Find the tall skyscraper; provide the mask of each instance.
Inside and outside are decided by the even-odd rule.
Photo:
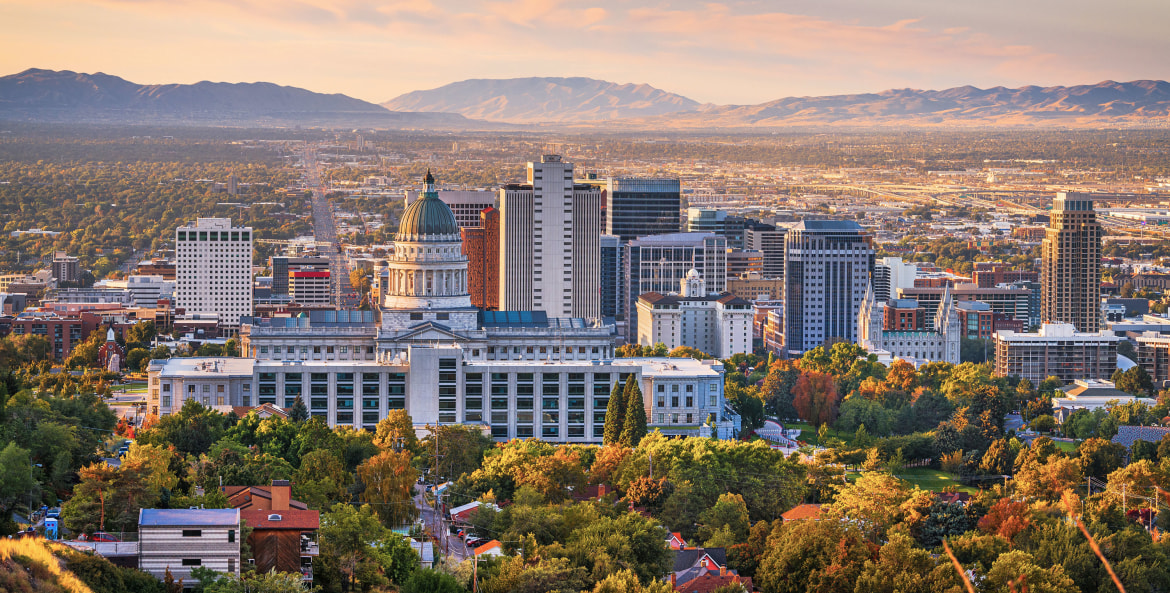
[[[1084,194],[1060,192],[1055,199],[1049,226],[1042,244],[1041,299],[1041,323],[1070,323],[1080,332],[1097,332],[1100,328],[1100,271],[1102,248],[1102,228],[1096,217],[1091,197]]]
[[[480,309],[499,310],[499,248],[500,244],[499,223],[499,211],[490,206],[480,212],[480,227],[462,227],[463,252],[468,260],[468,287],[472,304]]]
[[[718,293],[726,291],[727,267],[726,238],[712,233],[675,233],[663,235],[646,236],[627,243],[623,252],[624,284],[622,295],[628,338],[632,340],[636,337],[637,325],[637,300],[640,295],[651,292],[666,294],[678,291],[681,282],[693,268],[705,279],[706,290]]]
[[[854,221],[804,220],[787,233],[785,246],[784,307],[786,349],[790,356],[798,356],[834,338],[856,343],[858,333],[857,323],[860,309],[870,283],[874,265],[872,238]]]
[[[601,190],[595,186],[573,183],[573,164],[562,161],[559,155],[544,155],[539,163],[529,162],[527,169],[528,184],[509,184],[500,191],[500,310],[537,310],[556,317],[600,318],[600,282]]]
[[[622,299],[624,285],[623,276],[623,246],[620,237],[612,235],[603,235],[600,239],[601,267],[600,274],[601,316],[624,319],[625,314]]]
[[[176,228],[176,307],[185,309],[187,314],[218,314],[221,326],[238,327],[240,315],[252,315],[253,303],[251,266],[252,262],[252,227],[233,227],[230,218],[199,218],[195,224]]]
[[[641,236],[680,232],[681,208],[681,185],[678,179],[630,178],[610,178],[603,182],[588,180],[584,182],[605,188],[605,234],[616,235],[623,241],[629,241]]]

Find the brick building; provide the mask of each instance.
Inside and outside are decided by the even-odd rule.
[[[468,261],[468,288],[471,298],[472,305],[482,309],[499,310],[499,250],[500,240],[499,211],[490,206],[480,211],[480,227],[462,227],[463,252]]]

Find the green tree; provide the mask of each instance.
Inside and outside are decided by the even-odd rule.
[[[702,541],[710,540],[719,530],[728,529],[732,542],[738,543],[747,538],[750,525],[749,513],[742,495],[726,493],[721,495],[715,505],[700,514],[700,523],[699,536]]]
[[[288,411],[290,421],[296,423],[307,421],[309,418],[309,412],[303,400],[304,399],[298,396]]]
[[[352,476],[335,452],[325,449],[318,449],[307,454],[301,460],[301,464],[294,475],[293,488],[293,497],[308,504],[309,508],[321,510],[330,508],[334,503],[350,501],[347,489],[353,481]]]
[[[188,399],[178,413],[160,417],[154,425],[138,434],[138,441],[148,444],[167,446],[173,445],[181,455],[197,455],[207,452],[211,445],[220,439],[233,422],[231,418],[203,405],[194,399]]]
[[[1079,589],[1059,564],[1045,569],[1037,565],[1031,555],[1018,549],[1006,553],[995,560],[987,574],[983,589],[991,593],[1008,593],[1017,589],[1010,584],[1020,579],[1027,584],[1029,593],[1079,593]]]
[[[413,572],[400,589],[401,593],[463,593],[467,590],[451,575],[431,569],[420,569]]]
[[[1117,468],[1121,467],[1126,450],[1124,446],[1101,438],[1091,438],[1078,444],[1077,452],[1081,469],[1084,475],[1103,479]]]
[[[632,570],[643,584],[662,579],[670,569],[672,556],[666,544],[667,530],[655,521],[630,512],[614,517],[601,517],[573,531],[564,543],[564,553],[575,565],[584,567],[594,579],[599,580],[624,568]]]
[[[83,467],[79,473],[80,482],[74,487],[73,496],[62,506],[61,519],[65,526],[76,533],[91,533],[98,530],[113,531],[136,531],[140,508],[150,508],[156,499],[147,484],[145,468],[137,464],[128,464],[115,469],[102,462]]]
[[[768,543],[768,549],[760,563],[755,580],[765,593],[804,593],[808,591],[851,592],[860,577],[866,560],[871,558],[870,545],[856,526],[846,521],[795,521],[785,524],[774,532]]]
[[[126,353],[124,368],[128,370],[140,372],[144,370],[146,365],[150,359],[149,352],[143,348],[133,348]]]
[[[379,421],[376,427],[374,441],[379,447],[397,450],[405,450],[416,456],[421,451],[420,442],[415,432],[413,420],[405,410],[390,410],[386,417]]]
[[[364,589],[387,584],[387,579],[381,572],[381,567],[372,542],[379,542],[396,536],[383,526],[372,507],[364,505],[359,508],[346,504],[337,504],[321,516],[320,539],[321,555],[335,558],[339,569],[351,589],[360,584]]]
[[[614,445],[619,444],[625,421],[625,406],[626,400],[619,381],[615,381],[611,390],[610,396],[608,401],[604,427],[603,445]]]
[[[904,534],[894,533],[879,551],[876,560],[866,560],[856,584],[856,591],[871,593],[929,593],[933,591],[931,574],[937,566],[929,551],[914,547],[913,540]]]
[[[1136,396],[1149,397],[1153,392],[1154,387],[1153,380],[1145,369],[1140,365],[1136,365],[1125,371],[1118,371],[1114,373],[1113,378],[1116,388]]]
[[[28,450],[20,448],[14,442],[9,442],[0,452],[0,512],[4,513],[4,518],[8,517],[16,502],[22,498],[27,499],[35,482],[32,471],[33,467]]]
[[[485,453],[492,445],[491,439],[485,435],[479,426],[471,425],[427,425],[428,434],[420,444],[421,450],[424,454],[435,454],[439,456],[435,466],[439,477],[454,480],[480,467]]]
[[[636,447],[647,433],[647,419],[643,397],[635,375],[631,374],[627,380],[624,392],[625,402],[625,416],[619,444],[628,447]]]
[[[1029,424],[1029,427],[1034,431],[1043,433],[1050,432],[1055,429],[1056,423],[1054,417],[1050,415],[1043,415],[1035,417]]]
[[[147,347],[154,339],[157,334],[156,327],[154,321],[148,320],[143,320],[135,324],[128,329],[126,335],[126,341],[130,344],[137,344],[141,347]]]

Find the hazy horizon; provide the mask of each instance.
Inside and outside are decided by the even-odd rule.
[[[643,83],[699,101],[723,104],[753,104],[784,97],[863,93],[902,88],[939,89],[968,85],[980,87],[1062,86],[1170,77],[1170,69],[1160,57],[1170,54],[1170,42],[1158,30],[1170,16],[1170,4],[1144,0],[1106,4],[1085,1],[1014,3],[998,0],[975,5],[940,5],[914,0],[894,0],[877,6],[854,0],[725,3],[669,2],[638,6],[607,0],[579,5],[558,0],[456,1],[303,0],[294,2],[199,0],[70,0],[48,3],[25,0],[0,0],[0,11],[10,28],[0,43],[0,72],[17,73],[31,67],[115,75],[140,84],[215,82],[270,82],[381,103],[409,91],[429,89],[471,78],[586,77],[622,83]]]

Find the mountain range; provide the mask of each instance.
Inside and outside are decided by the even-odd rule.
[[[1170,126],[1170,83],[1162,81],[1102,82],[1094,85],[979,89],[971,85],[941,90],[894,89],[876,93],[784,98],[753,105],[709,105],[644,84],[622,84],[587,78],[474,79],[405,94],[379,105],[340,94],[325,94],[262,82],[140,85],[112,75],[33,69],[0,78],[0,118],[36,121],[127,121],[140,122],[350,125],[420,129],[510,130],[535,126],[570,129],[653,130],[719,129],[742,130],[832,126],[863,127],[1037,127]]]
[[[474,79],[453,83],[434,89],[411,92],[380,104],[390,110],[457,113],[469,118],[514,123],[541,123],[592,122],[663,115],[694,110],[701,106],[697,101],[643,84],[622,84],[582,77],[564,78],[531,77],[510,79]]]
[[[392,125],[398,124],[475,126],[459,115],[434,113],[430,114],[392,113],[377,105],[340,94],[321,94],[298,88],[264,82],[248,83],[214,83],[142,85],[105,73],[92,74],[34,69],[0,78],[0,119],[22,119],[38,121],[104,121],[224,123],[233,122],[361,123]]]

